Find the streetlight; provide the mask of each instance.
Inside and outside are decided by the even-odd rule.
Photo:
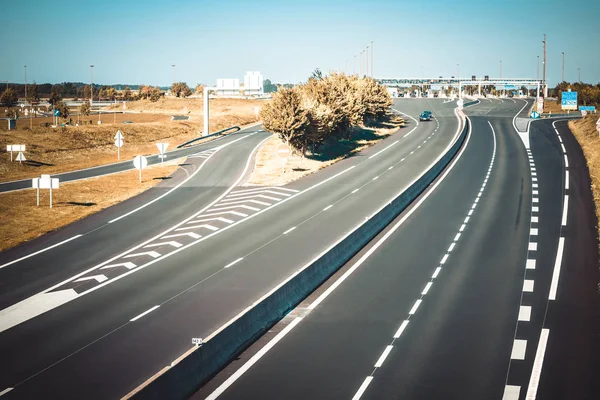
[[[374,77],[373,70],[373,43],[375,42],[371,41],[371,76]]]
[[[172,64],[172,84],[176,83],[175,82],[175,69],[176,65],[174,64]]]
[[[578,79],[579,83],[581,83],[581,79],[580,68],[578,68]]]
[[[90,104],[90,111],[93,103],[93,69],[94,65],[90,65]]]
[[[562,78],[561,82],[564,82],[565,81],[564,74],[565,55],[564,51],[563,53],[562,51],[562,73],[561,78]]]
[[[24,74],[25,92],[25,101],[27,101],[27,67],[28,66],[24,65]]]
[[[353,74],[356,74],[356,55],[354,55],[354,59],[353,70]]]
[[[540,58],[538,54],[537,59],[537,65],[536,80],[539,80],[539,64]]]
[[[366,72],[366,76],[369,76],[369,46],[367,46],[366,49],[366,61],[365,66]]]

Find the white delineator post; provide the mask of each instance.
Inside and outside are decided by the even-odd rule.
[[[11,163],[13,160],[13,152],[25,152],[26,150],[26,146],[24,145],[7,145],[7,152],[10,152]]]

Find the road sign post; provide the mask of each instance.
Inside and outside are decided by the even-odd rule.
[[[53,189],[59,189],[59,178],[51,178],[51,176],[46,174],[42,174],[40,178],[32,178],[32,187],[37,189],[37,206],[41,205],[40,204],[40,189],[50,189],[50,208],[52,208],[53,200]]]
[[[120,149],[123,145],[123,141],[124,137],[119,129],[114,137],[115,141],[114,143],[118,150],[118,160],[120,160]]]
[[[16,160],[19,161],[20,164],[22,164],[22,161],[26,161],[26,159],[23,153],[23,152],[20,151],[17,156]]]
[[[276,153],[282,160],[282,174],[285,173],[285,165],[290,154],[290,147],[288,144],[284,143],[280,143],[276,148]]]
[[[600,118],[599,118],[596,124],[596,128],[600,136]]]
[[[140,184],[142,181],[142,169],[144,169],[147,165],[147,161],[146,157],[139,155],[134,158],[133,163],[135,168],[139,170],[139,178]]]
[[[25,152],[26,148],[26,146],[24,145],[7,145],[7,152],[11,153],[10,154],[11,163],[13,160],[13,152]],[[23,160],[24,161],[25,161],[24,157]]]
[[[156,145],[159,151],[159,157],[161,160],[161,166],[165,165],[164,164],[164,158],[166,158],[166,155],[164,154],[166,151],[169,145],[169,143],[163,142],[161,143],[156,143]]]

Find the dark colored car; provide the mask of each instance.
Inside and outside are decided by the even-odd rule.
[[[419,117],[420,121],[431,121],[432,117],[432,112],[426,110],[421,113]]]

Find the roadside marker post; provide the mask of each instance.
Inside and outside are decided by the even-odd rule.
[[[114,137],[115,141],[114,143],[118,150],[118,160],[120,160],[120,149],[123,145],[124,141],[123,142],[124,137],[121,132],[119,129]]]
[[[22,164],[22,161],[26,161],[26,159],[24,155],[23,156],[23,152],[20,151],[17,156],[16,160],[19,161],[20,164]]]
[[[26,146],[24,145],[7,145],[7,152],[11,153],[10,154],[10,159],[12,163],[13,160],[13,152],[25,152],[26,150]]]
[[[288,144],[284,143],[280,143],[276,148],[276,153],[282,160],[282,173],[285,173],[285,165],[290,154],[290,147]]]
[[[142,181],[142,169],[144,169],[147,165],[147,161],[146,157],[139,155],[134,158],[133,163],[135,168],[139,170],[139,178],[140,184]]]
[[[600,137],[600,118],[599,118],[596,124],[596,128],[599,134]]]
[[[40,189],[50,189],[50,208],[52,208],[53,196],[53,189],[59,189],[59,178],[51,178],[51,176],[46,174],[42,174],[40,178],[32,178],[32,187],[37,189],[37,206],[41,205],[40,204]]]
[[[169,143],[163,142],[161,143],[156,143],[156,145],[159,151],[159,157],[161,160],[161,166],[165,165],[164,164],[164,160],[166,157],[165,153],[169,145]]]

